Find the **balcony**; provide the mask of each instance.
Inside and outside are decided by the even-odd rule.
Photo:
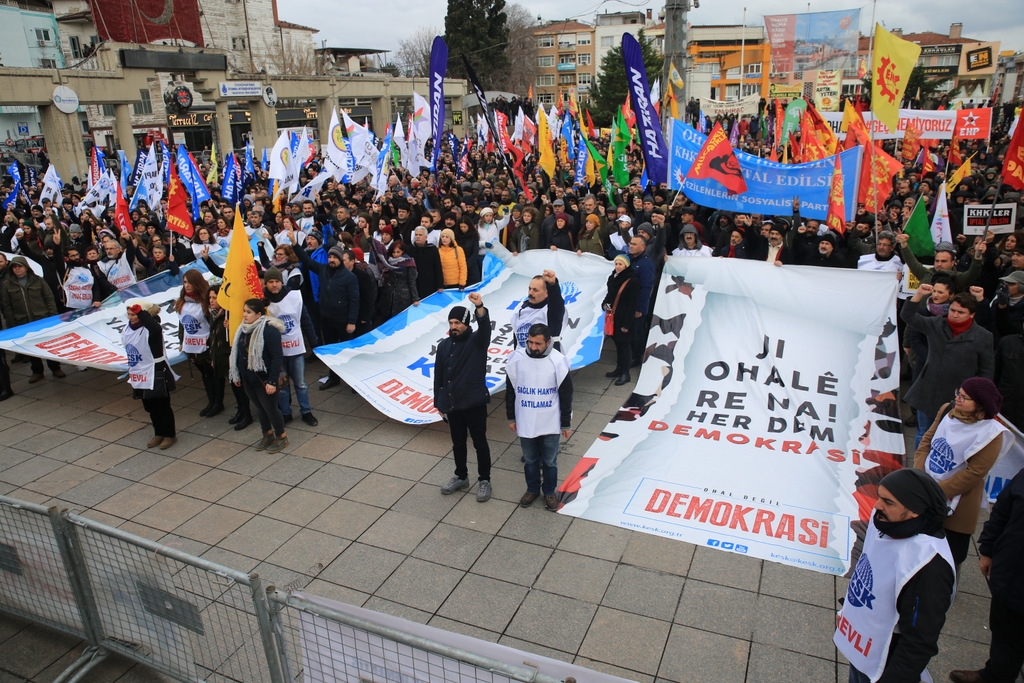
[[[568,43],[558,42],[558,49],[561,51],[576,51],[576,43]]]
[[[577,65],[574,63],[559,63],[557,66],[557,71],[561,72],[564,71],[575,71]]]

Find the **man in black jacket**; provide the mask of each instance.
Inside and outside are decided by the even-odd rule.
[[[353,337],[358,337],[372,330],[377,300],[378,286],[376,278],[367,265],[351,250],[346,250],[343,255],[343,265],[357,278],[359,295],[359,312]]]
[[[434,293],[443,290],[443,275],[439,252],[435,246],[429,243],[427,228],[420,226],[413,231],[413,244],[407,247],[407,254],[412,256],[416,263],[417,273],[417,288],[420,299],[424,299]]]
[[[478,327],[474,332],[470,327],[471,311],[463,306],[454,306],[449,313],[449,337],[441,341],[437,349],[434,371],[434,406],[449,425],[456,468],[454,476],[440,488],[443,495],[469,489],[467,458],[467,431],[472,438],[477,457],[478,479],[477,502],[486,502],[491,496],[490,470],[491,460],[486,434],[487,408],[490,398],[485,379],[487,366],[487,350],[491,335],[489,312],[484,308],[480,294],[475,291],[467,296],[475,309]]]
[[[1000,493],[978,541],[980,571],[987,579],[992,596],[989,619],[989,625],[992,633],[989,658],[982,671],[956,670],[948,675],[953,683],[1014,683],[1024,664],[1024,600],[1024,470],[1021,470]]]
[[[328,262],[324,264],[313,261],[300,244],[294,243],[293,250],[308,271],[317,275],[319,288],[320,323],[324,344],[331,344],[347,340],[355,330],[359,309],[359,288],[355,275],[343,266],[342,261],[345,251],[339,246],[333,246],[328,253]],[[332,371],[326,383],[320,384],[320,389],[325,390],[340,385],[341,381],[339,376]]]

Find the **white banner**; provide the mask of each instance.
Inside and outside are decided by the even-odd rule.
[[[964,205],[963,231],[965,235],[983,235],[987,225],[989,230],[995,234],[1013,233],[1016,223],[1017,204],[1013,202],[996,204],[993,208],[991,204]]]
[[[705,98],[700,98],[700,105],[701,109],[707,117],[713,118],[719,116],[752,116],[757,115],[758,111],[759,95],[748,95],[741,99],[733,101],[722,101]]]
[[[607,276],[612,272],[612,264],[603,258],[590,254],[577,255],[569,251],[531,250],[514,257],[499,245],[488,254],[483,282],[465,292],[449,291],[434,294],[367,334],[353,341],[318,347],[315,354],[372,405],[388,417],[410,424],[421,424],[439,421],[440,417],[433,405],[433,366],[437,346],[448,334],[448,313],[453,305],[471,306],[467,301],[469,291],[479,291],[490,315],[493,331],[488,353],[487,384],[492,395],[504,387],[504,363],[512,351],[511,319],[514,309],[525,299],[530,279],[546,269],[555,270],[566,305],[568,323],[561,336],[563,350],[576,369],[598,360],[603,339],[601,303],[605,297]]]
[[[121,332],[128,323],[124,301],[133,298],[140,298],[160,306],[166,358],[171,365],[186,359],[181,350],[178,333],[179,319],[173,305],[180,293],[182,278],[164,272],[117,292],[104,301],[100,308],[87,308],[69,312],[5,330],[0,331],[0,349],[74,365],[110,371],[128,371],[128,362],[121,339]],[[214,279],[200,261],[182,267],[181,272],[194,268],[199,269],[209,281]],[[223,263],[224,257],[218,254],[215,260]]]
[[[635,390],[558,491],[565,514],[836,575],[849,570],[853,547],[873,504],[873,487],[859,492],[902,464],[904,443],[895,394],[899,377],[895,313],[896,279],[889,273],[769,265],[745,260],[671,257],[662,276],[643,368]]]
[[[960,139],[988,139],[991,131],[991,108],[963,110],[922,110],[900,109],[898,131],[890,131],[884,123],[875,120],[872,112],[866,111],[861,114],[869,129],[874,140],[902,139],[908,126],[912,125],[921,132],[922,139],[941,140],[951,140],[955,130]],[[845,139],[845,132],[839,132],[843,116],[842,112],[821,112],[823,117],[829,124],[840,140]]]

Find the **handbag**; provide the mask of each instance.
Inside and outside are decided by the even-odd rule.
[[[611,310],[605,311],[604,324],[604,334],[607,336],[613,336],[615,332],[615,326],[614,315],[621,296],[629,282],[628,278],[621,286],[614,300]]]

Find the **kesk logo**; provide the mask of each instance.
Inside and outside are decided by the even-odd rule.
[[[183,315],[180,321],[186,333],[190,335],[194,335],[200,331],[201,325],[200,321],[191,315]]]
[[[873,574],[871,565],[867,555],[863,553],[858,562],[854,575],[851,579],[847,594],[847,603],[855,607],[865,607],[869,609],[873,609],[871,602],[876,598],[871,592],[873,585]]]
[[[932,442],[930,452],[927,461],[928,470],[933,473],[940,475],[949,472],[955,465],[953,450],[949,443],[942,436]]]
[[[125,350],[129,367],[134,367],[141,362],[142,358],[141,354],[135,346],[131,344],[126,344]]]

